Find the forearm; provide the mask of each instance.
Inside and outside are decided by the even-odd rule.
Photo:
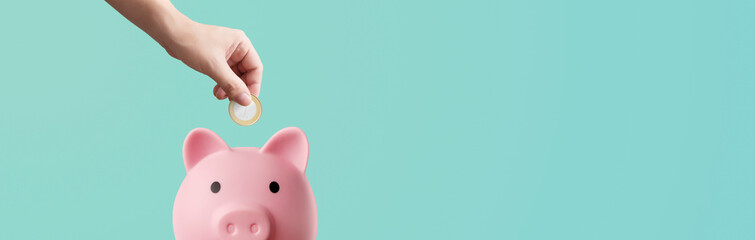
[[[170,52],[169,47],[182,34],[182,30],[186,29],[187,25],[194,24],[191,20],[176,9],[169,0],[105,0],[109,4],[130,21],[145,32]]]
[[[241,105],[246,106],[252,103],[251,95],[259,95],[262,72],[262,63],[256,51],[245,33],[241,30],[197,23],[182,14],[171,4],[170,0],[106,0],[112,7],[158,42],[171,56],[181,61],[190,67],[208,76],[218,83],[212,93],[219,99],[230,98]]]

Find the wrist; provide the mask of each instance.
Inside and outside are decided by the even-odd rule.
[[[156,41],[172,55],[172,48],[184,38],[190,35],[194,28],[194,25],[198,24],[181,13],[171,5],[160,9],[160,12],[153,15],[155,17],[154,22],[157,29],[155,29],[154,34],[150,34]]]

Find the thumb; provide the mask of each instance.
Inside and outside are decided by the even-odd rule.
[[[220,63],[214,64],[214,66],[208,75],[210,77],[211,77],[226,94],[230,99],[244,106],[248,106],[251,102],[251,97],[248,89],[245,84],[233,71],[224,61],[215,61]]]

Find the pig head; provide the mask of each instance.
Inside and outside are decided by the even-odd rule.
[[[230,148],[218,135],[208,129],[198,128],[191,131],[186,138],[183,148],[184,162],[187,174],[179,189],[174,203],[173,216],[174,235],[177,240],[275,239],[282,240],[287,239],[298,240],[315,239],[317,228],[317,213],[314,195],[305,174],[308,158],[308,142],[304,132],[294,126],[278,131],[262,148],[250,147]]]

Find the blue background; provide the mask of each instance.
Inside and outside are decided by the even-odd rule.
[[[307,173],[318,201],[319,239],[755,239],[755,146],[754,80],[755,1],[599,1],[517,0],[495,1],[191,1],[175,0],[176,7],[195,21],[241,29],[247,32],[266,65],[261,97],[264,110],[261,121],[250,127],[236,126],[227,115],[227,102],[214,100],[211,94],[214,82],[171,58],[155,42],[102,1],[9,1],[0,6],[0,71],[3,80],[0,95],[0,239],[172,239],[172,202],[184,174],[181,153],[183,138],[195,126],[213,129],[233,147],[261,146],[276,130],[295,125],[307,132],[312,147]]]

